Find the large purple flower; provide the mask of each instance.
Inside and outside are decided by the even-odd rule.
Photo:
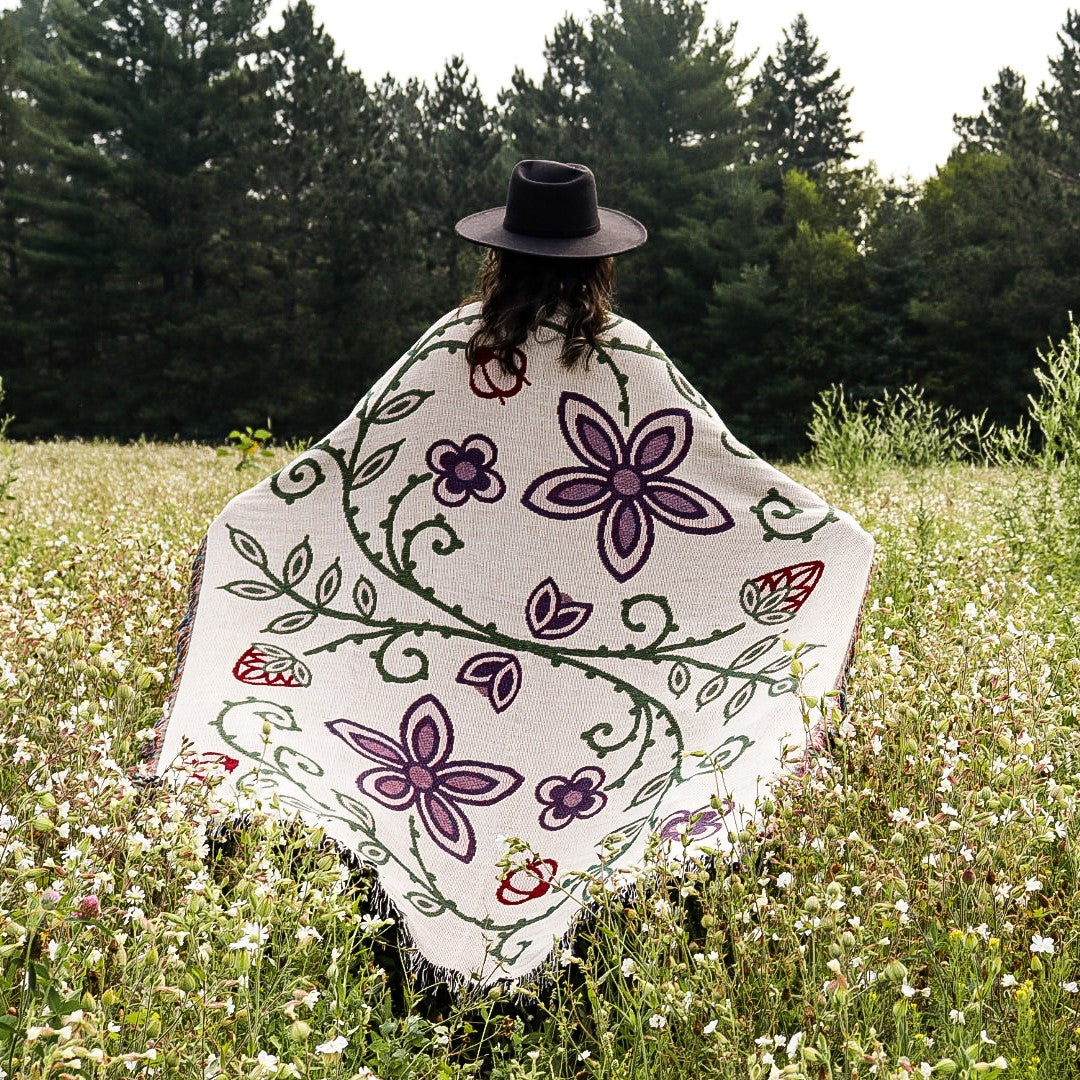
[[[539,818],[540,826],[547,830],[554,831],[563,828],[573,820],[589,818],[600,812],[607,803],[607,796],[599,789],[605,778],[604,770],[588,765],[578,770],[569,778],[557,775],[546,778],[537,785],[535,797],[545,808]]]
[[[470,760],[449,760],[454,744],[453,725],[443,705],[432,695],[424,695],[408,708],[401,723],[399,744],[380,732],[345,718],[327,722],[327,728],[358,753],[379,766],[362,773],[355,782],[362,793],[390,810],[406,810],[415,807],[428,834],[442,850],[466,863],[475,856],[475,831],[458,804],[490,805],[512,795],[524,781],[522,775],[508,767]]]
[[[445,506],[459,506],[472,497],[484,502],[494,502],[503,496],[506,487],[503,479],[493,467],[497,458],[497,449],[491,440],[481,434],[474,434],[465,438],[460,446],[449,440],[438,440],[428,449],[426,460],[428,466],[436,475],[433,490],[435,498]]]
[[[688,410],[662,409],[644,417],[625,440],[613,418],[603,408],[577,393],[563,392],[558,409],[561,431],[571,450],[586,467],[561,468],[542,475],[527,488],[522,498],[523,505],[547,517],[570,519],[599,514],[598,547],[603,566],[619,581],[626,581],[640,570],[649,556],[654,538],[654,520],[686,533],[719,533],[733,526],[732,517],[720,503],[700,489],[670,475],[685,459],[692,441],[692,421]]]

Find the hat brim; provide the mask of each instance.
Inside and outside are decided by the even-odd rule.
[[[647,240],[647,230],[639,221],[622,212],[598,206],[600,229],[590,236],[565,238],[539,237],[510,231],[504,227],[505,207],[498,207],[470,215],[458,221],[454,229],[458,235],[469,241],[489,247],[548,257],[577,258],[596,258],[621,254],[642,246]]]

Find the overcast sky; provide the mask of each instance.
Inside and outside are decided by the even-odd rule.
[[[742,56],[758,49],[761,58],[772,49],[800,10],[853,94],[850,105],[855,127],[864,134],[863,157],[876,161],[882,173],[923,179],[944,161],[953,144],[952,115],[980,112],[982,88],[993,82],[1000,67],[1008,65],[1024,74],[1032,91],[1047,77],[1047,57],[1060,52],[1056,37],[1068,11],[1068,0],[905,0],[895,4],[867,0],[707,0],[709,22],[738,22],[735,47]],[[388,72],[401,80],[413,76],[430,81],[451,54],[462,54],[491,103],[517,65],[534,77],[542,71],[544,39],[567,11],[581,17],[604,7],[601,0],[312,0],[317,15],[350,64],[372,82]],[[286,0],[271,0],[272,22],[277,23]],[[0,0],[0,8],[14,6],[14,0]]]
[[[864,158],[875,160],[883,173],[924,178],[943,162],[953,145],[952,115],[980,112],[982,87],[992,84],[1000,67],[1009,65],[1025,75],[1032,90],[1047,77],[1046,58],[1059,52],[1056,34],[1065,20],[1069,0],[899,0],[708,0],[708,21],[737,22],[736,52],[769,54],[800,10],[846,84],[855,90],[850,103],[855,128],[864,134]],[[372,81],[388,71],[400,79],[412,76],[430,80],[452,53],[462,54],[491,102],[518,65],[534,77],[543,70],[543,42],[566,11],[581,17],[604,8],[601,0],[360,0],[312,0],[316,13],[349,62]],[[286,5],[280,0],[272,0],[275,14]]]

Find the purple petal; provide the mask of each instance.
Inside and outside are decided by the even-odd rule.
[[[474,686],[487,697],[495,712],[502,712],[514,701],[521,685],[521,670],[519,661],[512,654],[500,653],[482,653],[467,661],[458,672],[456,681],[462,684]]]
[[[460,448],[454,443],[448,440],[441,440],[434,443],[427,451],[426,462],[429,468],[437,472],[443,472],[451,469],[460,456]]]
[[[444,706],[431,694],[422,697],[412,704],[404,715],[400,729],[401,741],[410,756],[411,760],[427,767],[437,767],[447,759],[452,749],[454,741],[452,724]]]
[[[560,804],[554,803],[545,808],[538,819],[541,827],[549,831],[556,831],[566,826],[573,819]]]
[[[546,578],[534,589],[526,604],[526,620],[530,633],[535,637],[542,636],[543,631],[559,603],[559,594],[557,586],[552,578]]]
[[[607,480],[595,472],[578,468],[563,468],[542,475],[528,487],[522,497],[522,503],[530,509],[549,517],[569,519],[584,517],[601,511],[612,496]]]
[[[486,436],[479,434],[474,434],[469,436],[463,441],[461,449],[463,454],[480,467],[486,468],[495,463],[497,456],[497,450],[495,444]]]
[[[329,730],[363,757],[380,764],[403,766],[407,764],[407,759],[401,747],[380,732],[347,719],[337,719],[326,724]]]
[[[400,771],[386,768],[367,770],[356,779],[357,786],[362,793],[389,809],[396,810],[404,810],[414,803],[416,790]]]
[[[676,468],[685,457],[690,447],[692,436],[692,421],[689,413],[681,408],[657,411],[646,417],[636,426],[629,439],[629,458],[634,467],[645,477],[662,475]]]
[[[467,501],[471,490],[455,478],[451,476],[440,475],[433,485],[433,494],[440,503],[447,506],[458,506]]]
[[[599,813],[606,805],[608,800],[607,795],[598,791],[592,791],[583,803],[584,809],[578,809],[575,814],[576,818],[587,819],[592,817]]]
[[[587,465],[605,472],[613,469],[626,460],[626,445],[616,423],[599,405],[580,395],[564,391],[559,402],[559,421],[565,439],[573,452]]]
[[[473,489],[474,496],[479,500],[485,502],[494,502],[501,498],[505,492],[505,484],[503,478],[492,469],[488,469],[478,477],[477,482]]]
[[[461,811],[451,802],[434,791],[428,791],[418,801],[419,816],[427,832],[440,848],[461,861],[468,863],[475,853],[475,837],[472,827]]]
[[[552,776],[545,779],[538,784],[535,790],[535,797],[537,801],[545,804],[549,804],[554,802],[556,798],[556,793],[567,784],[567,778],[560,776]]]
[[[490,805],[511,795],[519,788],[524,778],[515,770],[508,767],[478,761],[463,760],[452,762],[437,771],[436,789],[455,801],[475,805]]]
[[[649,556],[653,544],[654,530],[651,518],[638,500],[623,500],[613,503],[603,514],[598,531],[598,542],[601,560],[610,573],[620,582],[627,580],[639,571]]]
[[[681,531],[703,534],[721,532],[731,528],[734,523],[728,511],[710,495],[686,482],[666,477],[648,484],[641,497],[655,517],[666,524]]]
[[[583,784],[590,791],[598,788],[606,780],[606,773],[601,769],[594,766],[587,766],[581,768],[575,772],[572,778],[572,783],[579,785]]]
[[[530,596],[526,605],[526,621],[531,634],[535,637],[549,639],[566,637],[580,629],[592,614],[593,605],[585,602],[577,602],[560,594],[557,586],[550,577],[539,584]]]

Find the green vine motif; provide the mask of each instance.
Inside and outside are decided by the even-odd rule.
[[[276,746],[267,757],[268,744],[263,733],[266,725],[278,731],[294,735],[303,734],[290,708],[273,702],[250,697],[240,701],[226,703],[211,725],[230,749],[252,763],[252,768],[236,780],[237,784],[257,783],[272,778],[279,782],[275,788],[282,806],[309,811],[314,808],[322,819],[340,822],[363,837],[356,850],[360,859],[375,866],[394,863],[407,873],[420,894],[430,900],[428,915],[451,911],[459,919],[510,936],[528,925],[542,920],[570,899],[564,896],[555,904],[530,918],[519,918],[511,923],[495,924],[489,919],[479,919],[462,912],[453,901],[438,890],[436,877],[426,866],[419,848],[419,833],[415,818],[411,815],[409,824],[412,841],[410,853],[416,861],[412,866],[377,838],[372,814],[361,802],[336,791],[337,808],[322,800],[290,768],[289,761],[295,762],[301,774],[317,779],[325,774],[320,764],[287,744]],[[230,727],[238,715],[244,732],[258,735],[258,742],[251,745]],[[281,781],[301,792],[304,798],[280,792]],[[418,911],[423,906],[409,898]]]
[[[734,456],[748,460],[757,460],[758,455],[739,444],[727,430],[722,430],[720,442],[726,450]]]
[[[798,531],[784,531],[774,526],[768,519],[783,522],[798,518],[807,513],[775,488],[770,488],[765,497],[757,504],[749,509],[757,517],[764,531],[763,540],[767,542],[776,539],[787,541],[800,540],[807,544],[817,532],[828,525],[839,520],[835,511],[831,506],[827,507],[824,515]]]
[[[680,396],[695,408],[709,416],[716,416],[708,402],[675,366],[669,359],[663,357],[668,375],[673,387]]]
[[[348,609],[331,605],[342,587],[340,556],[319,573],[312,600],[298,590],[314,575],[315,559],[306,536],[290,553],[280,574],[271,573],[265,551],[251,535],[230,529],[232,547],[259,571],[260,581],[228,583],[232,592],[244,585],[246,599],[259,600],[288,596],[298,608],[275,620],[273,633],[303,629],[322,616],[356,626],[354,631],[306,651],[308,656],[350,643],[374,642],[375,669],[386,682],[413,682],[429,677],[427,653],[403,639],[431,634],[481,643],[488,647],[527,653],[608,683],[614,693],[630,695],[629,731],[616,735],[615,725],[604,721],[587,729],[580,736],[599,758],[634,744],[638,750],[628,768],[605,785],[612,790],[624,787],[655,744],[654,730],[659,721],[673,742],[672,768],[640,784],[631,799],[647,813],[628,834],[618,857],[633,847],[673,784],[682,783],[683,736],[672,710],[655,696],[629,684],[602,666],[608,661],[632,660],[653,664],[666,663],[680,678],[667,686],[675,699],[690,689],[693,670],[787,693],[795,689],[764,671],[745,670],[736,660],[725,669],[696,658],[691,651],[742,631],[744,623],[674,640],[679,630],[667,598],[651,594],[630,597],[621,604],[622,626],[644,640],[620,647],[576,648],[520,637],[468,616],[458,604],[448,604],[418,578],[418,544],[435,556],[450,556],[465,545],[442,513],[402,528],[399,522],[407,498],[432,480],[432,473],[409,475],[403,489],[389,498],[386,516],[379,524],[382,551],[372,546],[372,535],[360,529],[352,494],[382,478],[398,458],[405,440],[378,442],[374,451],[367,449],[369,435],[420,410],[433,391],[401,390],[401,381],[408,371],[437,350],[463,350],[465,342],[446,339],[452,327],[472,322],[476,315],[447,323],[414,345],[389,382],[368,395],[361,404],[355,436],[350,447],[317,446],[338,469],[342,480],[342,507],[352,540],[374,572],[354,582]],[[414,848],[400,857],[376,839],[373,824],[347,805],[327,806],[305,789],[302,776],[295,775],[298,756],[276,755],[271,764],[307,795],[311,803],[365,837],[361,858],[399,864],[416,887],[407,897],[419,912],[426,905],[430,914],[453,911],[456,916],[502,935],[501,949],[515,931],[549,916],[563,901],[531,918],[499,926],[467,916],[439,892],[425,869],[413,819]],[[408,623],[376,614],[386,609],[373,580],[381,577],[415,596],[446,619]],[[613,337],[599,356],[619,379],[623,420],[630,425],[625,377],[610,350],[617,349],[665,360],[657,351],[628,346]],[[298,773],[314,776],[300,764]]]
[[[322,445],[317,445],[304,455],[272,475],[270,479],[270,488],[273,494],[289,505],[309,495],[325,481],[325,474],[319,462],[313,455],[315,451],[327,449]],[[292,487],[285,487],[286,482]]]
[[[629,397],[627,389],[628,377],[616,363],[611,353],[598,342],[595,347],[596,356],[600,363],[610,368],[617,384],[620,397],[618,409],[623,418],[624,426],[630,427],[630,410]],[[616,337],[607,342],[614,348],[619,348],[621,344]]]

